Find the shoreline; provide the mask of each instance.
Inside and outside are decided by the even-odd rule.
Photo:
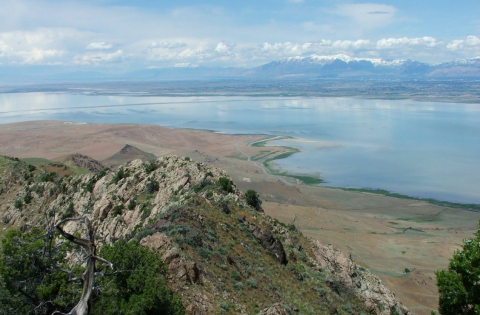
[[[271,137],[253,142],[248,144],[249,146],[260,147],[279,147],[288,151],[269,158],[264,159],[262,163],[265,169],[272,175],[292,178],[297,180],[296,184],[304,184],[310,186],[316,186],[355,192],[362,193],[366,193],[396,198],[414,200],[425,202],[434,205],[476,212],[480,212],[480,203],[461,203],[448,201],[425,197],[416,197],[379,188],[369,188],[365,187],[361,188],[354,188],[320,185],[329,183],[320,177],[322,176],[317,177],[304,174],[298,174],[292,173],[285,169],[274,169],[269,163],[276,160],[285,159],[296,153],[300,153],[302,148],[280,145],[268,145],[268,142],[286,140],[294,143],[297,142],[313,144],[316,148],[323,148],[341,145],[326,142],[297,138],[289,136],[271,136]]]

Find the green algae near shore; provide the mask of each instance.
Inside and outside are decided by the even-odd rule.
[[[273,175],[287,177],[292,178],[298,180],[307,185],[317,185],[325,182],[324,180],[318,177],[311,176],[302,174],[296,174],[288,172],[283,170],[279,170],[272,166],[270,162],[272,162],[276,160],[285,159],[293,155],[302,151],[298,148],[287,146],[277,146],[288,151],[263,160],[263,165],[265,169]],[[267,143],[274,140],[295,139],[291,137],[283,136],[281,137],[273,137],[254,142],[249,144],[250,146],[259,147],[268,147]]]
[[[459,203],[444,201],[439,200],[431,198],[425,198],[415,197],[393,192],[388,191],[383,189],[361,188],[353,188],[333,187],[329,188],[343,189],[341,190],[375,194],[397,198],[414,200],[426,202],[434,205],[452,208],[457,208],[465,210],[480,212],[480,204],[473,204]]]

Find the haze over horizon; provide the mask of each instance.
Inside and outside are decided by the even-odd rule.
[[[295,56],[345,54],[356,58],[411,59],[431,63],[439,63],[461,58],[480,56],[480,19],[476,13],[480,11],[480,2],[472,0],[455,3],[448,1],[341,1],[281,0],[229,2],[219,1],[142,2],[129,0],[75,1],[45,0],[0,0],[0,70],[20,68],[25,71],[43,66],[69,69],[73,71],[99,71],[116,73],[150,68],[207,66],[212,67],[253,67],[283,58]]]

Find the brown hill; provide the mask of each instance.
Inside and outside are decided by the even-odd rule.
[[[97,173],[101,171],[106,168],[102,163],[88,156],[77,153],[72,154],[53,159],[60,162],[66,165],[72,167],[78,167],[86,169],[93,173]]]
[[[139,159],[143,161],[148,161],[155,160],[157,157],[153,154],[143,151],[131,145],[126,144],[121,150],[112,156],[102,161],[102,164],[110,168],[114,169],[118,168],[119,165],[130,162],[134,160]]]

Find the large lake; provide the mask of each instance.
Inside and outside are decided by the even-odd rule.
[[[283,135],[326,142],[332,146],[323,147],[302,143],[303,151],[276,163],[281,167],[296,173],[320,173],[328,186],[366,188],[380,188],[408,195],[463,203],[480,203],[480,105],[338,98],[273,98],[251,97],[160,97],[138,96],[101,96],[43,93],[21,93],[17,94],[0,94],[0,123],[6,123],[36,120],[60,120],[93,123],[127,123],[156,124],[169,127],[206,129],[229,133],[263,133],[273,135]]]

